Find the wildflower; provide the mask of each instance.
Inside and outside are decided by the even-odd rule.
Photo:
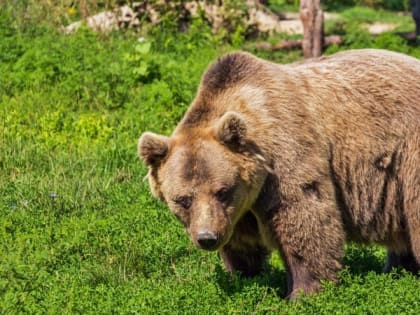
[[[76,9],[73,7],[69,7],[67,11],[70,16],[74,16],[76,13]]]

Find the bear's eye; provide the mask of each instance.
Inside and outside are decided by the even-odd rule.
[[[176,204],[180,206],[186,210],[189,209],[192,203],[192,197],[190,196],[180,196],[176,198],[175,197],[174,201]]]
[[[231,196],[232,188],[223,187],[217,191],[215,195],[218,201],[222,203],[224,203],[228,202]]]

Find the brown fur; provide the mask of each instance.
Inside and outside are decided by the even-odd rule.
[[[335,280],[341,265],[345,240],[382,244],[389,249],[387,269],[400,266],[414,272],[419,272],[420,255],[420,61],[404,55],[380,50],[354,50],[314,60],[287,65],[274,64],[245,53],[234,53],[221,58],[205,72],[196,98],[170,138],[146,133],[139,139],[139,154],[149,167],[149,179],[154,195],[164,200],[185,226],[194,244],[210,250],[219,250],[228,271],[241,271],[248,276],[260,272],[271,249],[278,249],[286,263],[288,274],[289,297],[294,298],[301,289],[306,293],[318,291],[322,279]],[[210,240],[201,238],[212,235]]]

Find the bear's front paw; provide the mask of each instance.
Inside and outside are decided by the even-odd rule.
[[[296,300],[299,296],[303,295],[307,295],[315,293],[317,293],[321,288],[319,281],[311,281],[313,282],[302,284],[304,285],[296,285],[293,289],[286,297],[288,300],[292,300],[292,301]]]

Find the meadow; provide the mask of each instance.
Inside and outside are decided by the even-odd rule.
[[[387,274],[381,273],[386,257],[382,247],[347,245],[345,265],[338,284],[325,283],[322,294],[302,298],[296,302],[285,302],[286,278],[283,264],[277,253],[271,257],[269,268],[259,277],[248,279],[228,276],[217,253],[200,251],[191,244],[181,225],[162,204],[154,199],[145,180],[146,169],[137,158],[137,139],[146,129],[169,135],[193,98],[202,73],[211,61],[228,51],[244,49],[268,59],[284,63],[300,59],[300,51],[260,52],[254,49],[253,42],[240,38],[228,41],[214,35],[200,19],[194,20],[187,34],[174,32],[162,26],[141,36],[131,31],[99,34],[83,28],[71,35],[65,35],[55,28],[42,23],[18,24],[9,8],[0,9],[0,314],[420,314],[420,280],[402,269]],[[344,45],[328,47],[326,55],[344,49],[374,47],[400,51],[420,58],[420,46],[409,44],[398,35],[387,33],[374,37],[357,26],[359,22],[381,19],[401,22],[402,32],[413,26],[409,17],[365,8],[352,8],[342,13],[344,21],[327,25],[327,32],[338,32],[343,35]]]

